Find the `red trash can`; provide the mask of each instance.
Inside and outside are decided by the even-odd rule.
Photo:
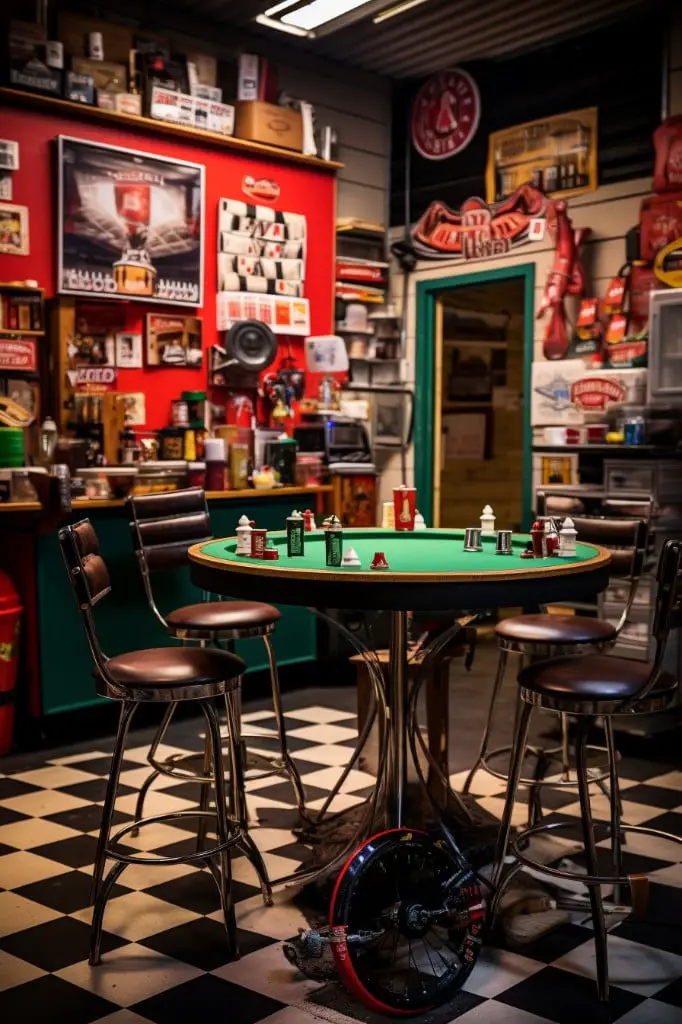
[[[13,742],[15,696],[18,667],[18,651],[20,620],[23,609],[19,595],[11,579],[7,574],[0,572],[0,756],[9,753]]]

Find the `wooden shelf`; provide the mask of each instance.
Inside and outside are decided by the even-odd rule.
[[[224,491],[206,491],[207,501],[255,499],[310,494],[329,493],[333,492],[333,486],[329,484],[309,487],[285,486],[277,488],[259,490],[254,488]],[[125,499],[100,499],[74,498],[72,504],[74,509],[95,509],[124,507]],[[102,467],[102,472],[106,473],[106,467]]]
[[[40,330],[28,330],[4,328],[0,328],[0,337],[40,337],[45,336],[46,331]]]
[[[38,294],[42,295],[45,290],[37,286],[31,286],[21,283],[0,282],[0,292],[16,292],[20,293],[24,292],[32,294]]]
[[[299,163],[332,173],[344,165],[340,162],[330,161],[283,148],[263,144],[194,127],[154,119],[144,116],[120,113],[51,96],[32,93],[6,87],[0,87],[0,99],[14,105],[19,105],[47,112],[58,113],[83,120],[99,122],[157,134],[184,138],[191,142],[201,143],[260,156],[267,156],[286,162]]]

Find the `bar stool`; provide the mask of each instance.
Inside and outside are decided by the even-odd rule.
[[[669,632],[682,626],[682,540],[668,540],[663,547],[657,573],[658,587],[653,628],[656,650],[653,664],[609,656],[595,655],[555,659],[531,665],[522,670],[518,679],[522,707],[514,743],[505,802],[494,863],[493,883],[496,887],[490,913],[493,922],[506,886],[523,865],[551,878],[583,882],[587,886],[595,938],[598,998],[605,1002],[609,997],[609,986],[606,929],[601,885],[631,886],[633,906],[637,897],[637,881],[622,874],[620,834],[630,832],[682,843],[682,838],[645,826],[629,826],[622,823],[617,791],[617,765],[612,746],[609,750],[609,769],[611,794],[609,832],[611,843],[613,876],[599,875],[596,841],[591,811],[587,757],[587,736],[598,715],[610,721],[613,715],[647,714],[668,709],[678,698],[679,685],[676,676],[662,669]],[[587,876],[539,863],[525,852],[531,839],[572,825],[569,821],[536,824],[510,839],[512,813],[521,775],[531,713],[534,706],[577,716],[579,725],[576,752],[577,775]],[[515,859],[508,874],[502,879],[508,849]]]
[[[89,964],[99,965],[103,919],[107,901],[118,878],[128,864],[167,865],[200,862],[209,869],[219,892],[231,953],[238,957],[237,930],[231,887],[230,850],[245,843],[244,822],[228,815],[219,718],[212,699],[223,696],[228,709],[228,763],[233,776],[238,776],[240,755],[233,728],[236,716],[233,701],[245,664],[239,657],[224,651],[195,648],[157,648],[135,651],[108,658],[101,649],[95,628],[94,607],[111,589],[107,567],[99,552],[98,538],[88,519],[59,530],[60,545],[95,664],[95,685],[98,695],[121,702],[120,715],[103,808],[92,878],[91,901],[93,908]],[[215,789],[215,812],[204,808],[163,813],[130,823],[111,836],[112,821],[127,733],[139,703],[178,704],[189,700],[197,701],[205,718],[210,751],[211,779]],[[186,817],[215,818],[217,844],[182,857],[140,856],[118,847],[127,835],[144,826]],[[107,858],[115,861],[105,879],[104,875]]]
[[[486,722],[477,758],[463,785],[463,793],[468,793],[476,772],[481,769],[506,782],[507,774],[492,767],[489,761],[511,751],[511,744],[489,751],[495,709],[511,653],[534,660],[606,650],[613,645],[628,620],[642,573],[647,548],[648,524],[642,520],[605,519],[573,517],[580,540],[601,545],[613,549],[609,569],[611,577],[627,582],[628,592],[623,611],[617,624],[598,618],[566,614],[527,614],[502,620],[495,628],[499,651],[499,659]],[[561,715],[561,747],[546,750],[532,747],[528,750],[538,758],[538,762],[561,761],[561,779],[523,778],[521,784],[532,787],[532,797],[529,803],[529,825],[543,817],[539,791],[543,785],[574,786],[578,783],[570,770],[568,721],[566,713]],[[605,765],[591,769],[591,781],[601,783],[608,775]],[[610,720],[605,720],[605,733],[607,752],[614,746]]]
[[[132,518],[130,526],[148,602],[154,615],[169,634],[182,642],[213,646],[258,637],[265,646],[270,673],[272,697],[280,753],[278,759],[253,772],[245,771],[244,778],[284,775],[290,780],[300,817],[306,818],[304,790],[298,770],[288,751],[276,659],[270,638],[281,613],[270,604],[248,601],[205,601],[176,609],[166,616],[159,611],[153,591],[151,577],[153,573],[186,565],[188,549],[194,544],[210,540],[212,535],[209,513],[204,491],[198,487],[174,492],[130,497],[128,505]],[[170,703],[150,749],[148,760],[153,770],[140,791],[136,816],[141,816],[146,795],[153,781],[160,774],[199,782],[202,786],[201,805],[207,800],[209,780],[206,773],[189,768],[185,763],[201,755],[175,755],[161,762],[157,757],[158,746],[162,743],[175,711],[175,705]],[[246,810],[243,780],[240,787],[235,779],[231,784],[233,799]],[[238,693],[236,697],[238,736],[242,740]]]

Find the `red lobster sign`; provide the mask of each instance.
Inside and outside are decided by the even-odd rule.
[[[488,204],[478,197],[473,197],[465,201],[457,213],[439,201],[432,203],[419,220],[413,231],[414,249],[421,257],[432,258],[473,260],[503,255],[513,248],[531,241],[540,240],[544,234],[544,217],[548,202],[546,196],[531,184],[525,184],[500,203]]]

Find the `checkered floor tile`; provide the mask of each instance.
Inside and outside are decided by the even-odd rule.
[[[102,966],[88,967],[89,883],[109,761],[107,743],[101,749],[0,761],[0,1019],[38,1024],[58,1019],[74,1024],[159,1024],[223,1018],[247,1024],[348,1024],[386,1020],[361,1007],[336,984],[325,985],[300,977],[282,955],[281,942],[309,923],[288,890],[277,895],[273,908],[263,908],[253,870],[243,857],[234,861],[234,887],[242,957],[229,963],[215,885],[205,871],[186,865],[167,867],[129,866],[121,876],[106,910]],[[589,924],[576,920],[518,952],[488,947],[455,1001],[427,1016],[431,1024],[566,1024],[597,1019],[594,981],[594,951]],[[632,835],[628,841],[624,870],[651,875],[651,895],[647,920],[622,922],[613,929],[609,944],[612,985],[611,1018],[625,1024],[682,1024],[682,846]],[[332,690],[328,706],[295,707],[286,713],[289,732],[311,807],[320,807],[346,761],[357,733],[354,715],[334,706]],[[292,831],[297,819],[291,790],[285,779],[259,779],[248,784],[248,805],[255,824],[252,832],[273,875],[293,872],[307,853]],[[632,824],[651,824],[682,837],[682,772],[675,767],[622,761],[625,818]],[[145,777],[148,745],[137,743],[133,733],[123,766],[115,824],[132,821],[137,790]],[[180,823],[151,826],[126,841],[131,850],[174,855],[193,849],[193,832]],[[149,814],[192,807],[198,795],[195,785],[162,778],[153,785],[145,810]],[[250,746],[267,753],[275,750],[274,718],[269,710],[244,714],[255,735]],[[504,785],[486,774],[478,774],[471,791],[486,810],[500,816]],[[360,770],[351,772],[335,807],[344,808],[365,800],[375,780]],[[547,793],[546,809],[552,817],[567,816],[578,824],[579,808],[573,791]],[[183,744],[166,753],[200,748],[200,725],[184,723]],[[596,815],[603,818],[607,805],[597,793],[594,806]],[[528,808],[522,797],[514,818],[522,824]],[[460,786],[465,773],[457,772],[451,782]]]

